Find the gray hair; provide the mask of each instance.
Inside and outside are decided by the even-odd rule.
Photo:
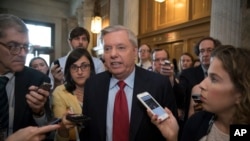
[[[114,26],[109,26],[103,29],[102,29],[100,37],[101,42],[103,45],[103,38],[106,34],[114,32],[123,30],[127,32],[129,40],[135,47],[138,47],[138,43],[136,35],[129,29],[121,25],[112,25]]]
[[[25,24],[21,19],[16,16],[9,14],[0,14],[0,38],[2,38],[6,36],[5,31],[10,28],[14,28],[20,33],[28,33],[28,30]]]

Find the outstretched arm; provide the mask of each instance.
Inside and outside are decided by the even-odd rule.
[[[176,119],[173,115],[171,111],[167,108],[165,108],[165,111],[168,113],[169,117],[163,121],[159,120],[157,116],[158,115],[153,115],[148,109],[147,112],[148,114],[151,119],[151,121],[154,125],[155,124],[162,134],[166,139],[168,141],[177,141],[178,139],[178,135],[179,127]]]
[[[46,135],[44,135],[48,132],[50,132],[59,128],[61,126],[59,125],[46,125],[48,126],[36,127],[30,126],[19,130],[11,135],[5,140],[8,141],[43,141],[41,140],[45,139]]]

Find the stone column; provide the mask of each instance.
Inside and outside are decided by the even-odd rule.
[[[242,13],[242,9],[241,4],[242,0],[212,0],[211,19],[210,36],[211,36],[218,39],[223,43],[221,44],[228,44],[233,45],[237,47],[241,47],[241,41]]]
[[[110,25],[114,25],[121,24],[121,21],[119,20],[122,16],[123,18],[123,14],[122,14],[120,9],[122,9],[121,4],[122,6],[122,0],[110,0],[110,6],[109,11],[110,9],[109,15],[110,13],[109,18],[109,23]]]
[[[124,0],[124,19],[123,17],[124,26],[128,27],[130,29],[137,35],[138,35],[139,17],[139,0]]]
[[[94,15],[94,0],[84,0],[82,8],[83,10],[83,20],[82,25],[79,26],[82,26],[88,30],[90,34],[90,40],[88,48],[89,52],[93,55],[92,53],[92,49],[94,46],[94,42],[92,42],[97,40],[93,38],[97,38],[94,36],[93,35],[91,31],[91,22],[92,18]]]
[[[250,1],[248,0],[242,0],[243,11],[242,30],[242,47],[249,48],[250,48]]]

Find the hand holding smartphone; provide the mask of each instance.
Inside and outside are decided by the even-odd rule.
[[[55,60],[54,63],[55,66],[56,64],[59,68],[60,66],[59,60]]]
[[[163,60],[165,61],[161,61],[160,64],[164,66],[170,66],[171,64],[172,63],[168,60]]]
[[[164,65],[170,66],[171,64],[172,63],[168,60],[165,60],[164,63]]]
[[[200,94],[192,94],[192,99],[193,99],[195,103],[202,103],[201,99],[200,98]]]
[[[44,82],[43,84],[39,86],[39,89],[44,89],[42,90],[50,91],[52,85],[49,83]]]
[[[77,124],[78,123],[83,123],[90,120],[90,117],[87,116],[82,114],[68,114],[67,116],[66,114],[66,119],[72,122]]]
[[[166,119],[166,117],[167,119],[169,115],[168,115],[160,104],[147,92],[144,92],[139,94],[138,93],[137,97],[142,104],[153,113],[153,114],[158,116],[158,119],[162,120],[162,121]]]
[[[54,61],[54,65],[55,65],[59,66],[57,67],[60,68],[60,64],[58,59]],[[59,73],[61,71],[60,69]]]

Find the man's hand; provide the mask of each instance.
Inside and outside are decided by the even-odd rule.
[[[173,64],[165,65],[167,64],[161,64],[161,68],[160,73],[161,74],[169,77],[174,75],[174,69]]]
[[[54,65],[51,69],[51,73],[54,79],[54,84],[57,86],[61,84],[63,84],[63,80],[64,76],[63,72],[60,70],[63,69],[57,66],[59,65]]]
[[[57,124],[58,125],[49,125],[41,127],[33,127],[31,126],[21,129],[14,133],[5,140],[7,141],[41,141],[46,138],[45,134],[48,132],[58,129],[61,126]]]
[[[29,88],[30,92],[27,94],[26,95],[26,100],[29,106],[32,110],[33,113],[37,115],[41,115],[44,110],[44,106],[46,102],[49,95],[49,91],[44,90],[36,86],[30,86]]]
[[[172,86],[174,85],[174,77],[175,79],[174,74],[174,68],[173,64],[165,65],[167,64],[161,64],[161,68],[160,73],[161,74],[165,76],[168,76]]]
[[[71,122],[66,119],[67,114],[73,114],[73,113],[72,109],[68,109],[68,111],[64,114],[62,118],[62,122],[60,124],[61,126],[58,130],[59,137],[60,136],[66,138],[70,137],[69,136],[69,130],[70,128],[74,128],[76,126],[75,123]]]
[[[201,103],[194,103],[193,107],[195,112],[203,110],[203,107]]]

